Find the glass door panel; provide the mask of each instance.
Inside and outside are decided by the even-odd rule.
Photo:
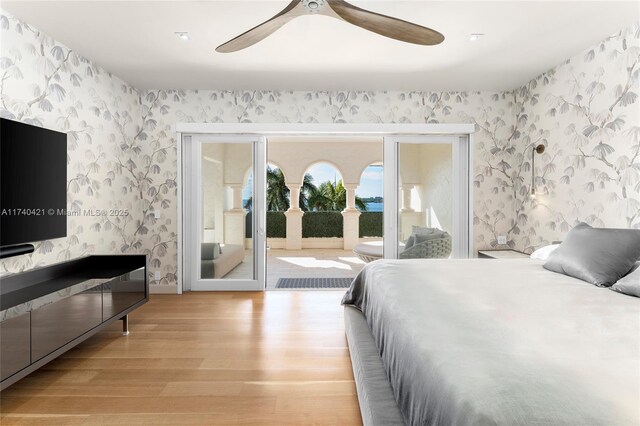
[[[201,242],[200,279],[240,279],[251,280],[255,279],[252,238],[246,238],[245,229],[249,203],[254,197],[253,185],[249,180],[253,167],[252,144],[208,142],[202,144],[201,169],[201,206],[200,236]]]
[[[193,214],[191,262],[191,290],[264,290],[264,232],[263,219],[259,213],[264,211],[261,207],[264,201],[264,141],[244,138],[231,138],[223,139],[200,136],[194,139],[194,163],[198,166],[191,172],[195,174],[193,193],[196,203],[192,206]]]
[[[440,259],[469,257],[471,228],[470,219],[470,172],[469,137],[454,135],[384,137],[384,196],[385,202],[384,211],[385,233],[391,237],[384,239],[384,258],[399,259]]]
[[[452,254],[453,230],[453,213],[452,145],[445,143],[398,143],[398,192],[399,196],[398,217],[398,259],[449,258]]]

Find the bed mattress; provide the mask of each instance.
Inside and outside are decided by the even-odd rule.
[[[624,295],[543,269],[540,262],[528,259],[510,260],[428,260],[378,261],[367,265],[354,281],[342,302],[362,310],[404,422],[411,425],[480,424],[529,425],[534,424],[628,425],[640,424],[640,299]]]

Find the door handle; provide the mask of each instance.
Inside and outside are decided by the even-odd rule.
[[[256,218],[257,228],[257,232],[258,236],[263,237],[265,236],[265,229],[263,224],[264,212],[260,209],[256,210],[256,212],[257,217]]]

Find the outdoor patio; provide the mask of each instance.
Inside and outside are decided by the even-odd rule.
[[[275,289],[279,278],[306,278],[311,277],[334,278],[354,278],[365,264],[351,250],[331,249],[311,249],[295,250],[269,249],[267,253],[267,289]]]
[[[308,278],[312,277],[333,278],[354,278],[366,263],[356,257],[352,251],[339,249],[305,249],[299,250],[267,249],[267,276],[266,283],[267,289],[275,289],[279,278]],[[245,261],[224,277],[230,279],[242,279],[251,275],[252,262]],[[252,250],[245,250],[245,259],[251,259]]]

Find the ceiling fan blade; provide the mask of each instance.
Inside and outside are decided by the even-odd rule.
[[[329,5],[338,16],[340,18],[347,22],[384,36],[405,42],[423,45],[436,45],[444,41],[444,36],[440,33],[434,30],[412,23],[399,19],[380,14],[359,8],[343,0],[327,0]]]
[[[272,34],[288,22],[304,13],[303,9],[299,0],[292,0],[288,6],[275,16],[225,43],[217,47],[215,50],[220,53],[229,53],[241,50],[257,43]]]

